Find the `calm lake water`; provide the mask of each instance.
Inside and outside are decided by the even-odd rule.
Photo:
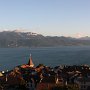
[[[89,64],[90,66],[90,46],[60,46],[62,47],[57,47],[41,48],[0,48],[0,71],[3,70],[7,70],[7,69],[9,70],[14,68],[15,66],[27,63],[29,58],[30,53],[32,54],[32,58],[35,65],[36,66],[40,63],[44,63],[42,64],[51,66],[64,65],[74,65]]]

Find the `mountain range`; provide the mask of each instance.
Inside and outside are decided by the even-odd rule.
[[[77,45],[76,46],[86,45],[90,45],[90,37],[84,37],[76,39],[76,38],[61,36],[43,36],[43,35],[31,32],[17,32],[16,30],[14,31],[4,31],[0,32],[0,48],[4,48],[17,47],[50,47],[65,46],[70,46],[75,45],[73,46]]]

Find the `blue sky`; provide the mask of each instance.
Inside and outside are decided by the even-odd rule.
[[[8,30],[21,29],[33,32],[40,33],[44,35],[55,35],[62,36],[60,35],[70,36],[74,36],[75,34],[86,35],[90,36],[90,0],[0,0],[0,30]]]

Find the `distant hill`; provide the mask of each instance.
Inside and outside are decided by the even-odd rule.
[[[81,40],[90,40],[90,37],[89,36],[85,36],[85,37],[78,38]]]
[[[65,46],[80,45],[90,45],[90,39],[76,39],[71,37],[67,37],[61,36],[62,37],[55,36],[51,37],[53,36],[44,36],[40,34],[29,32],[24,32],[10,31],[2,31],[4,32],[0,32],[0,46],[1,48],[5,48],[6,46],[6,48],[11,47],[48,47],[53,46],[51,47],[61,46]]]

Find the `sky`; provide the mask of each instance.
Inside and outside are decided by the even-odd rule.
[[[84,36],[90,36],[90,0],[0,0],[0,31],[7,30],[17,30],[15,29],[27,31],[34,32],[45,35],[58,36],[77,36],[75,37]]]

